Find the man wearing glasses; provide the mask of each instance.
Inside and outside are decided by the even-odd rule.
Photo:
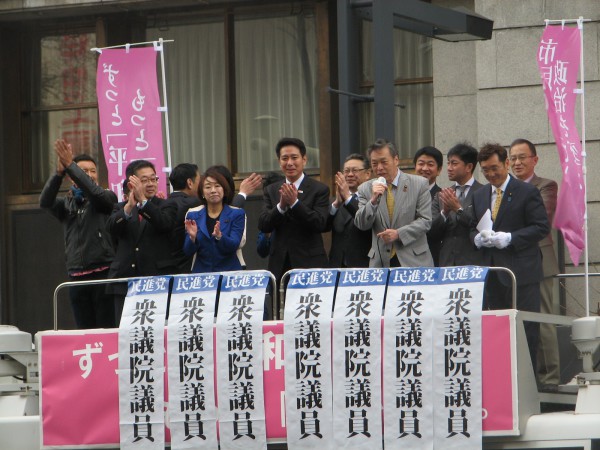
[[[512,171],[517,178],[536,187],[540,192],[548,216],[549,224],[553,223],[557,200],[558,184],[553,180],[539,177],[534,172],[539,159],[535,146],[529,141],[525,139],[517,139],[511,144],[509,158]],[[556,391],[560,378],[560,368],[556,329],[553,324],[540,324],[540,339],[537,357],[537,371],[538,379],[541,389],[547,391]],[[554,314],[553,299],[553,276],[559,272],[558,264],[553,245],[552,234],[550,233],[538,243],[542,254],[543,279],[540,285],[541,296],[540,313]]]
[[[332,231],[332,244],[329,256],[330,267],[336,268],[345,267],[355,268],[360,267],[368,267],[369,263],[368,253],[371,246],[371,230],[361,231],[354,224],[354,218],[358,208],[358,198],[357,194],[358,186],[371,178],[371,171],[368,159],[362,155],[355,153],[348,156],[345,161],[342,172],[337,172],[335,177],[336,189],[336,197],[330,207],[330,212],[327,229]]]
[[[138,160],[129,164],[126,170],[129,192],[127,200],[116,205],[107,223],[108,228],[116,245],[116,255],[109,272],[109,278],[161,275],[176,273],[178,260],[171,255],[170,234],[173,229],[178,206],[173,203],[167,203],[156,195],[158,191],[158,178],[153,164],[145,160]],[[116,321],[119,322],[127,289],[126,283],[108,287],[114,295]]]

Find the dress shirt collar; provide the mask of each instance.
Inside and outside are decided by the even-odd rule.
[[[294,184],[297,190],[299,189],[299,187],[303,180],[305,176],[305,175],[303,172],[300,177],[294,182],[293,183],[286,179],[286,183],[290,184]]]

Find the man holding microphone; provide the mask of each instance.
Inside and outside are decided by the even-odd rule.
[[[433,262],[425,234],[431,227],[431,198],[427,178],[406,174],[399,170],[399,155],[393,144],[383,139],[379,139],[368,148],[368,156],[376,178],[360,185],[358,191],[359,208],[355,218],[355,226],[361,230],[372,229],[372,244],[369,253],[369,267],[422,267],[433,266]]]

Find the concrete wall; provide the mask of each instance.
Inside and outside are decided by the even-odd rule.
[[[495,21],[492,40],[460,43],[447,43],[435,40],[433,46],[435,125],[435,145],[445,152],[459,140],[467,140],[477,147],[488,140],[507,146],[517,137],[527,138],[536,145],[540,159],[536,172],[541,176],[555,179],[560,183],[562,176],[554,139],[544,106],[544,99],[535,57],[544,25],[544,19],[575,19],[581,16],[592,21],[584,23],[584,47],[587,161],[588,173],[589,257],[591,272],[600,272],[600,205],[600,153],[600,129],[597,125],[600,118],[600,52],[598,41],[600,22],[600,3],[596,0],[435,0],[434,4],[447,7],[464,6]],[[585,300],[583,279],[566,281],[567,295],[567,314],[583,316]],[[590,308],[596,313],[600,296],[600,276],[590,282]],[[583,266],[573,267],[567,255],[568,272],[583,272]],[[577,122],[581,129],[580,106],[577,106]],[[478,180],[484,181],[479,173]]]

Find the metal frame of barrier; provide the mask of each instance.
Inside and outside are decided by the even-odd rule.
[[[279,287],[279,302],[277,310],[277,316],[273,319],[283,320],[283,312],[285,301],[285,286],[288,279],[292,271],[298,269],[292,269],[283,274]],[[491,271],[505,272],[511,277],[512,285],[512,303],[513,309],[517,310],[517,287],[516,278],[514,274],[510,269],[503,267],[489,267],[488,269]],[[274,309],[275,312],[275,306]]]
[[[127,282],[134,280],[147,278],[151,278],[154,276],[141,276],[137,277],[118,278],[99,280],[73,281],[61,283],[55,289],[53,296],[53,330],[58,331],[58,295],[59,291],[66,287],[84,285],[113,284]],[[275,277],[272,273],[265,271],[269,274],[273,288],[272,291],[272,310],[273,318],[276,319],[278,301],[276,285],[277,286]],[[177,275],[196,275],[194,274],[174,274]],[[163,275],[166,276],[174,276],[172,275]],[[220,271],[219,274],[223,274]]]

